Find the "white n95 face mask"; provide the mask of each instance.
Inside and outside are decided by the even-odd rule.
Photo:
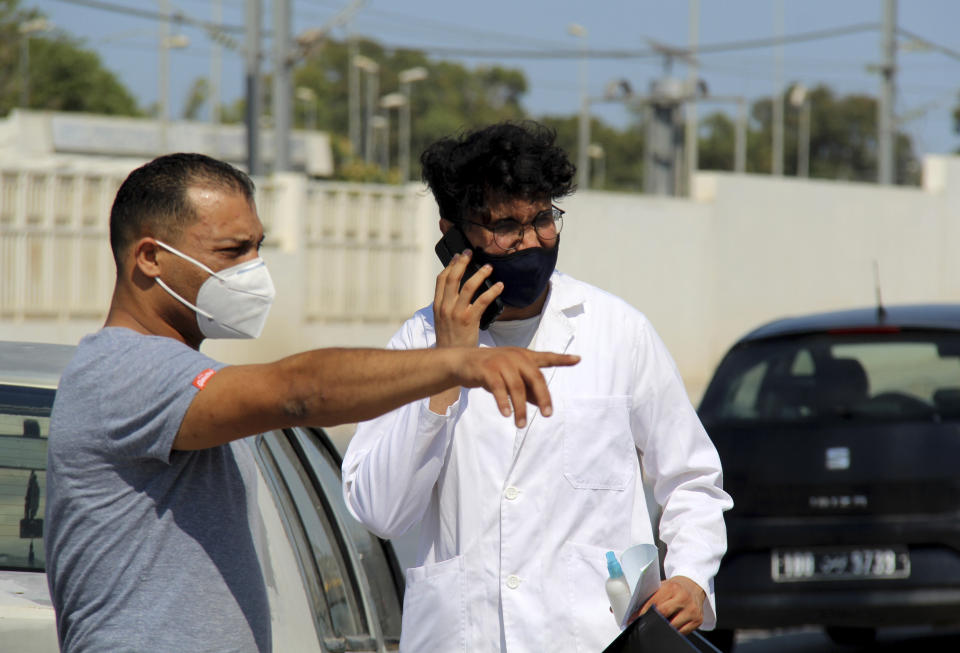
[[[200,287],[197,297],[197,305],[193,305],[171,289],[163,280],[157,277],[156,282],[170,295],[196,312],[200,331],[207,338],[256,338],[261,334],[275,295],[275,288],[264,260],[259,257],[216,272],[202,263],[158,240],[157,244],[172,253],[196,265],[211,275]]]

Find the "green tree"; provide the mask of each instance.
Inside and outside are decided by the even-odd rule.
[[[416,172],[418,155],[430,142],[463,129],[497,121],[526,117],[520,101],[527,90],[526,78],[521,71],[497,66],[471,70],[458,63],[430,61],[424,53],[414,50],[387,51],[375,41],[359,40],[358,53],[378,62],[379,68],[378,83],[380,96],[399,90],[398,74],[404,70],[421,66],[429,72],[427,81],[414,84],[411,91],[411,170]],[[317,128],[344,136],[348,134],[349,117],[348,76],[349,48],[346,42],[328,39],[317,47],[294,69],[294,86],[311,88],[318,98],[316,109],[297,101],[294,113],[295,125],[306,126],[310,111],[315,110]],[[349,178],[371,179],[372,167],[360,165],[357,160],[363,153],[353,153],[344,140],[334,147],[338,171]],[[391,152],[397,152],[396,116],[391,116]],[[229,117],[240,118],[243,114],[242,102],[231,109]],[[366,82],[360,86],[361,107],[366,106]]]
[[[137,104],[132,95],[119,81],[114,74],[103,67],[98,55],[82,48],[70,38],[62,36],[54,39],[36,39],[31,48],[30,69],[31,83],[30,108],[121,115],[139,115]]]
[[[139,113],[136,102],[132,95],[119,81],[113,73],[104,68],[98,55],[82,47],[79,41],[59,32],[30,35],[29,43],[29,108],[63,111],[80,111],[105,114],[135,115]],[[19,104],[22,81],[20,70],[22,38],[18,27],[27,20],[42,17],[36,10],[21,10],[19,0],[0,0],[0,115],[5,115]]]
[[[877,101],[868,95],[850,95],[837,97],[830,88],[821,84],[807,93],[811,108],[809,155],[810,177],[855,181],[875,181],[877,176]],[[707,117],[701,122],[700,167],[706,169],[733,169],[734,125],[726,115],[718,113]],[[770,173],[772,154],[772,99],[766,98],[753,103],[747,138],[747,172]],[[796,176],[800,112],[787,101],[785,91],[784,136],[784,174]],[[917,164],[910,137],[900,131],[895,138],[895,162],[897,184],[917,183]]]
[[[635,120],[622,131],[612,127],[600,120],[592,119],[590,126],[590,139],[592,144],[598,145],[602,148],[603,156],[602,162],[595,159],[591,160],[591,179],[590,188],[600,190],[612,190],[641,192],[643,187],[643,160],[644,136],[642,124]],[[548,116],[537,118],[540,122],[557,131],[557,144],[568,152],[572,160],[576,162],[578,155],[579,116]],[[598,176],[599,168],[602,164],[604,172],[602,184]]]
[[[412,85],[411,100],[412,129],[410,170],[417,174],[419,153],[429,144],[439,138],[465,130],[504,120],[520,120],[530,117],[522,103],[529,86],[521,70],[497,66],[470,69],[456,62],[430,60],[423,52],[412,50],[385,51],[377,42],[359,41],[359,52],[380,64],[379,89],[381,95],[397,91],[400,71],[422,66],[428,73],[427,80]],[[311,88],[318,98],[317,127],[343,136],[334,140],[338,174],[347,178],[371,179],[375,169],[360,163],[360,153],[352,153],[345,137],[348,133],[348,45],[342,41],[327,40],[296,68],[294,73],[295,85]],[[621,190],[640,190],[642,186],[642,131],[638,124],[619,131],[595,119],[592,123],[592,142],[601,146],[604,152],[605,188]],[[539,116],[542,122],[558,131],[558,143],[576,158],[577,116]],[[311,108],[298,101],[295,111],[295,123],[304,126]],[[397,152],[397,131],[394,121],[391,128],[391,152]],[[366,102],[366,86],[361,84],[361,106]],[[230,112],[237,117],[242,116],[242,106],[238,105]]]
[[[20,25],[32,19],[40,18],[41,14],[35,10],[25,10],[20,8],[18,0],[0,0],[0,115],[5,115],[19,100],[21,86],[20,73],[19,69],[22,37],[19,31]]]
[[[699,130],[701,135],[698,139],[698,168],[706,170],[733,170],[735,166],[735,149],[736,127],[733,121],[726,113],[716,112],[706,116],[699,121]]]

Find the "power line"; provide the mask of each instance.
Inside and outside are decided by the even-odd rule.
[[[430,54],[482,58],[515,59],[575,59],[584,56],[593,59],[634,59],[664,56],[662,51],[654,48],[640,49],[582,50],[578,48],[562,48],[546,50],[495,50],[423,45],[416,46],[389,44],[383,44],[386,49],[419,50]],[[880,27],[879,23],[872,22],[800,33],[781,37],[772,37],[702,45],[698,47],[698,54],[715,53],[772,47],[778,45],[821,40],[876,30]]]
[[[653,48],[637,50],[627,49],[599,50],[594,49],[566,48],[535,50],[524,49],[518,50],[463,48],[428,45],[401,45],[384,43],[383,48],[394,50],[418,50],[429,54],[483,58],[516,59],[575,59],[584,56],[593,59],[637,59],[663,56],[661,52]],[[773,37],[703,45],[698,48],[699,53],[715,53],[772,47],[777,45],[827,39],[879,29],[879,23],[872,22],[806,32],[780,37]],[[77,5],[154,20],[168,20],[204,28],[213,37],[224,32],[243,33],[245,28],[239,25],[219,24],[194,18],[180,11],[174,11],[168,16],[160,12],[126,6],[100,0],[56,0],[64,3]],[[933,44],[902,29],[904,34],[928,44],[950,56],[960,58],[960,53]],[[517,36],[466,29],[461,31],[477,35],[484,34],[489,37],[519,40]],[[406,17],[401,13],[378,11],[382,16]],[[437,21],[429,21],[438,26],[452,27]]]
[[[821,40],[871,31],[877,31],[880,27],[880,23],[872,22],[855,24],[834,28],[805,32],[777,37],[764,38],[700,46],[697,50],[701,53],[705,52],[716,53],[728,51],[742,50],[763,48],[802,42]]]
[[[452,32],[479,37],[489,40],[510,43],[520,42],[536,46],[551,48],[556,45],[556,40],[534,38],[527,35],[521,35],[485,30],[472,29],[461,24],[457,24],[390,11],[371,9],[364,13],[365,23],[369,22],[369,17],[381,17],[389,21],[394,27],[398,21],[408,21],[425,33],[434,33],[438,31],[448,35]]]
[[[182,23],[206,29],[211,35],[218,32],[244,33],[244,26],[222,24],[196,19],[178,10],[173,11],[169,15],[156,11],[132,7],[99,0],[56,0],[60,2],[128,15],[156,21],[169,21],[177,23]]]

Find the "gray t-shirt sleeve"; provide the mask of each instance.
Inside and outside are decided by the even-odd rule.
[[[220,370],[224,365],[170,338],[158,337],[130,337],[124,333],[107,333],[101,345],[113,348],[111,359],[130,361],[120,369],[103,370],[112,377],[98,382],[96,399],[103,433],[98,444],[106,456],[117,461],[137,461],[148,459],[169,462],[174,440],[184,416],[199,388],[212,372]]]

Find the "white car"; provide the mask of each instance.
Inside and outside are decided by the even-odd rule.
[[[341,495],[339,454],[322,430],[294,428],[269,432],[245,439],[258,464],[259,505],[268,540],[262,563],[270,600],[274,651],[279,653],[360,651],[379,652],[398,650],[403,577],[390,544],[374,537],[348,514]],[[0,641],[3,649],[23,653],[58,652],[54,615],[47,588],[43,542],[47,439],[50,413],[60,373],[73,354],[73,346],[0,341]]]

